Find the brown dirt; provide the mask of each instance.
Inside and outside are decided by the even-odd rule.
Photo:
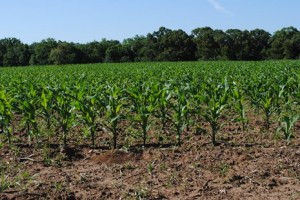
[[[49,156],[48,161],[42,156],[45,149],[22,146],[14,149],[6,147],[0,148],[1,168],[5,173],[0,176],[0,184],[9,183],[10,185],[0,195],[0,199],[300,199],[300,140],[298,136],[294,139],[290,145],[286,145],[286,141],[274,139],[272,133],[267,133],[261,125],[256,125],[262,122],[252,119],[253,123],[248,127],[248,131],[242,132],[237,122],[224,125],[218,136],[219,146],[214,146],[210,144],[209,134],[195,134],[193,130],[183,135],[183,143],[182,147],[171,146],[166,148],[150,147],[145,148],[138,146],[128,150],[117,150],[113,151],[100,148],[92,150],[85,146],[71,145],[69,149],[62,152],[58,147],[53,146],[48,149]],[[300,131],[297,126],[296,133]]]

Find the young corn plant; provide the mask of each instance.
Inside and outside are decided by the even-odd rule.
[[[233,86],[231,90],[231,95],[233,98],[233,106],[235,110],[238,114],[238,116],[235,120],[240,122],[242,126],[242,130],[245,131],[245,126],[248,122],[248,120],[245,113],[245,109],[244,105],[245,100],[243,95],[241,94],[241,90],[240,90],[235,82],[233,82]]]
[[[247,90],[250,96],[250,99],[252,103],[255,107],[258,112],[261,110],[263,112],[265,120],[265,127],[268,131],[270,128],[270,120],[271,116],[276,110],[275,104],[277,98],[279,94],[280,96],[280,90],[276,90],[279,92],[278,93],[277,95],[274,89],[273,90],[274,85],[269,78],[265,76],[261,76],[261,77],[257,79],[250,89]],[[279,112],[279,107],[278,110]]]
[[[10,97],[8,93],[4,90],[0,90],[0,126],[1,130],[6,136],[9,144],[11,144],[11,136],[12,130],[11,123],[13,115],[12,110],[12,102],[15,100],[11,97]]]
[[[62,129],[63,133],[63,147],[66,148],[67,146],[67,135],[71,127],[73,126],[75,118],[74,111],[73,100],[72,96],[68,94],[68,88],[64,85],[62,85],[61,88],[55,88],[53,91],[54,99],[53,104],[53,108],[56,113],[54,114],[54,118],[55,118]]]
[[[111,134],[112,140],[112,148],[115,149],[117,148],[118,131],[118,127],[119,123],[124,117],[122,113],[122,109],[121,109],[124,105],[123,89],[117,85],[107,85],[105,92],[101,98],[102,100],[101,99],[102,104],[105,109],[105,113],[106,117],[103,123],[104,123],[105,127],[108,128]]]
[[[97,100],[96,95],[92,96],[87,95],[84,90],[85,89],[81,89],[77,94],[74,103],[76,108],[80,111],[79,118],[83,120],[87,127],[91,136],[92,140],[92,146],[94,149],[95,145],[95,141],[96,125],[96,120],[98,108],[97,105]]]
[[[286,106],[289,106],[290,102],[287,85],[286,86],[288,79],[286,80],[275,80],[275,82],[268,88],[272,91],[273,95],[274,102],[273,103],[274,110],[273,113],[274,111],[279,119],[281,115]],[[281,79],[279,78],[278,78],[276,79]]]
[[[187,125],[187,117],[186,117],[188,113],[188,105],[189,103],[186,95],[186,91],[184,86],[175,86],[173,89],[173,97],[174,99],[172,103],[171,102],[171,107],[173,111],[172,118],[173,124],[175,125],[176,131],[176,135],[177,145],[180,146],[181,146],[181,136],[183,131]]]
[[[281,118],[281,125],[278,127],[277,132],[282,131],[288,144],[290,143],[290,140],[293,135],[293,128],[297,121],[299,120],[300,116],[300,115],[296,114],[298,115],[286,115]]]
[[[211,131],[211,136],[213,145],[216,145],[216,135],[219,129],[220,129],[220,125],[218,121],[226,107],[228,106],[229,86],[227,83],[227,79],[225,78],[223,82],[219,84],[214,83],[214,81],[210,79],[209,78],[207,82],[205,82],[203,87],[204,89],[201,93],[196,96],[205,104],[205,108],[203,111],[203,116],[206,121],[210,124],[212,132]]]
[[[29,83],[29,85],[23,85],[23,90],[22,94],[18,95],[17,95],[19,107],[19,109],[22,113],[23,117],[22,120],[25,125],[28,134],[28,138],[29,144],[31,144],[32,138],[32,136],[37,137],[39,132],[38,128],[37,117],[38,105],[39,97],[37,93],[37,91],[34,84],[33,83]]]
[[[191,125],[195,123],[194,118],[193,120],[196,110],[195,112],[195,107],[197,107],[195,99],[193,98],[194,96],[197,92],[199,88],[198,87],[197,82],[197,78],[193,77],[192,77],[190,73],[186,73],[182,78],[176,82],[180,82],[181,79],[182,81],[183,85],[179,86],[182,87],[185,92],[185,96],[187,100],[188,104],[186,105],[188,105],[187,110],[188,108],[188,112],[184,115],[186,124],[186,130],[189,132],[191,128]]]
[[[166,130],[167,122],[169,118],[169,107],[170,101],[172,94],[170,88],[170,84],[160,84],[159,87],[158,91],[159,91],[158,95],[157,106],[157,112],[154,113],[154,116],[160,119],[162,127],[163,132],[164,131]]]
[[[138,123],[140,126],[142,130],[142,134],[143,144],[145,147],[147,138],[147,133],[150,127],[150,123],[149,119],[151,115],[152,115],[156,108],[158,96],[160,94],[155,89],[150,86],[152,86],[151,84],[143,83],[139,83],[139,85],[131,87],[127,91],[130,101],[131,99],[132,105],[131,110],[134,114],[134,121]]]
[[[261,95],[261,88],[260,84],[256,84],[251,82],[249,83],[248,83],[244,89],[245,92],[250,101],[252,106],[253,106],[255,113],[258,114],[260,109]]]
[[[52,121],[53,109],[52,110],[53,104],[53,95],[52,91],[48,88],[44,88],[41,95],[40,104],[42,117],[46,123],[46,126],[47,130],[50,130]]]
[[[264,113],[265,117],[265,125],[267,130],[271,129],[270,128],[270,119],[272,114],[275,110],[274,103],[275,97],[274,99],[273,91],[269,91],[266,89],[262,94],[260,103],[261,102],[260,106],[262,109]]]

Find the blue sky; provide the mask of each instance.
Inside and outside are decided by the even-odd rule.
[[[145,35],[150,32],[156,31],[161,26],[173,29],[182,29],[190,34],[191,30],[200,27],[208,26],[214,29],[219,29],[226,30],[232,28],[244,29],[251,30],[257,28],[263,29],[271,33],[284,27],[293,26],[300,30],[300,16],[299,12],[300,4],[300,0],[4,0],[0,2],[0,38],[11,37],[16,37],[26,43],[38,42],[49,37],[59,40],[83,43],[99,40],[103,38],[121,40],[139,35]]]

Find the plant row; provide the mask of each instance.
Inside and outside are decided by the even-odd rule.
[[[180,146],[182,142],[182,135],[194,123],[207,122],[210,126],[211,143],[216,144],[216,136],[221,126],[223,114],[230,115],[231,119],[240,122],[240,126],[244,130],[248,122],[247,113],[255,113],[264,117],[266,130],[269,130],[274,118],[278,123],[276,132],[283,132],[288,143],[293,135],[293,128],[298,119],[300,90],[298,66],[291,66],[289,62],[277,63],[273,66],[266,62],[262,63],[227,63],[217,62],[205,67],[205,63],[185,63],[181,65],[168,63],[152,67],[146,66],[130,66],[114,67],[114,65],[96,66],[79,66],[70,68],[66,71],[59,68],[48,69],[30,68],[25,70],[15,69],[3,71],[0,88],[0,131],[9,144],[13,143],[14,135],[14,124],[17,120],[25,131],[30,143],[53,130],[53,125],[60,133],[61,143],[67,147],[69,131],[77,124],[81,124],[83,135],[91,139],[92,146],[98,146],[95,142],[98,135],[99,126],[106,130],[111,139],[111,148],[117,148],[120,131],[120,126],[124,126],[124,121],[134,125],[139,132],[142,143],[146,145],[150,130],[155,122],[164,133],[167,129],[176,136],[176,144]],[[47,132],[41,130],[42,125],[46,125]],[[267,63],[269,67],[260,67]]]

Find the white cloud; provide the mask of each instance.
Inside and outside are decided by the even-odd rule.
[[[207,0],[213,7],[215,9],[218,11],[219,11],[226,14],[233,15],[233,13],[225,8],[225,7],[222,6],[221,3],[220,3],[216,0]]]

